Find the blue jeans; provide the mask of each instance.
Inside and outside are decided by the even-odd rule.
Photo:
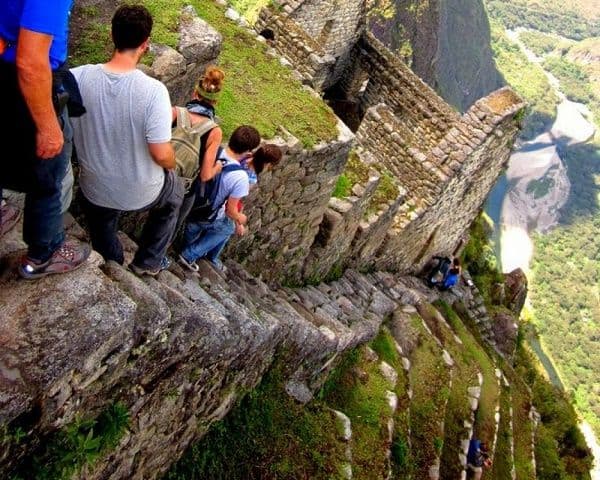
[[[46,262],[64,241],[64,235],[61,196],[62,181],[67,170],[72,139],[72,128],[65,108],[58,119],[63,131],[65,146],[60,154],[51,159],[40,160],[36,155],[36,128],[19,88],[14,65],[0,61],[0,104],[4,107],[0,121],[0,142],[4,145],[12,145],[18,148],[18,156],[3,154],[0,158],[1,167],[0,186],[17,191],[26,193],[23,226],[23,237],[28,246],[28,257],[40,262]]]
[[[210,223],[187,223],[184,233],[184,247],[181,254],[189,263],[203,257],[207,257],[209,261],[215,261],[228,240],[235,230],[235,226],[232,220],[225,216]]]

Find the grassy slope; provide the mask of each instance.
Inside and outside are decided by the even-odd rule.
[[[494,419],[495,409],[498,402],[499,392],[495,375],[495,367],[493,362],[479,342],[468,329],[455,311],[448,305],[443,302],[439,302],[435,304],[443,314],[454,331],[463,343],[461,350],[461,355],[467,364],[475,365],[483,375],[483,382],[479,404],[475,419],[474,431],[474,435],[489,442],[493,440],[495,428],[495,421]]]
[[[305,146],[310,147],[322,140],[331,140],[337,138],[337,121],[331,109],[320,99],[310,94],[277,59],[266,55],[267,45],[256,42],[252,34],[224,17],[224,9],[211,1],[193,0],[145,0],[143,2],[154,15],[155,23],[151,41],[176,47],[178,40],[178,22],[181,9],[185,4],[192,4],[200,16],[220,32],[224,39],[223,48],[219,61],[226,74],[225,86],[217,108],[224,134],[229,135],[239,124],[250,124],[256,126],[264,138],[273,138],[281,126],[298,138]],[[76,10],[77,20],[80,24],[78,38],[72,49],[71,65],[104,62],[110,54],[107,20],[113,12],[102,12],[93,6]]]
[[[470,420],[471,412],[467,391],[469,387],[478,386],[478,375],[480,366],[475,357],[474,351],[458,344],[454,337],[454,333],[445,325],[437,320],[433,306],[430,306],[426,321],[432,330],[440,340],[455,362],[452,386],[450,392],[445,418],[444,444],[442,451],[441,463],[443,467],[440,473],[442,479],[453,480],[460,477],[462,467],[459,462],[459,454],[461,450],[461,442],[465,437],[464,421]],[[452,310],[445,304],[435,304],[446,318]]]
[[[500,399],[500,421],[493,465],[490,474],[490,478],[498,479],[511,478],[511,474],[513,463],[513,457],[510,448],[510,441],[513,434],[510,425],[510,409],[511,405],[510,388],[503,385],[501,388]]]
[[[398,478],[404,478],[409,475],[412,467],[412,459],[410,454],[408,438],[409,434],[409,408],[410,400],[408,396],[408,377],[403,367],[400,356],[397,351],[395,345],[394,340],[387,328],[383,327],[376,339],[372,342],[371,346],[381,359],[393,367],[398,373],[398,382],[394,390],[398,398],[398,408],[394,416],[395,426],[391,449],[392,453],[392,466],[393,474]]]
[[[339,467],[344,459],[344,444],[337,439],[337,426],[334,416],[322,402],[314,402],[307,406],[299,405],[286,394],[281,385],[279,374],[275,370],[265,377],[257,389],[251,392],[220,422],[212,426],[208,434],[199,442],[190,447],[180,461],[171,468],[164,478],[170,480],[212,479],[243,480],[257,478],[271,478],[295,480],[300,478],[331,479],[342,479]]]
[[[357,478],[372,479],[383,478],[387,471],[387,463],[385,457],[385,452],[388,446],[384,427],[391,415],[390,409],[385,394],[391,387],[379,370],[379,363],[368,360],[363,349],[359,349],[355,368],[346,368],[334,384],[324,396],[324,400],[330,407],[343,412],[349,417],[352,423],[352,437],[351,441],[353,474]]]
[[[442,359],[442,353],[440,348],[426,331],[419,316],[415,315],[412,320],[412,327],[419,332],[419,347],[411,354],[410,384],[413,390],[413,396],[410,407],[412,450],[415,480],[428,479],[428,469],[441,452],[443,441],[440,424],[444,419],[444,407],[449,394],[449,371]]]

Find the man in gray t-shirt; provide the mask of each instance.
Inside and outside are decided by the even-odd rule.
[[[183,186],[174,173],[175,157],[171,143],[171,106],[168,91],[163,84],[135,68],[148,47],[152,18],[145,7],[138,5],[120,6],[112,19],[112,34],[115,50],[110,61],[102,65],[85,65],[71,70],[78,81],[87,114],[73,121],[74,139],[80,166],[79,183],[83,198],[83,208],[90,231],[92,244],[105,258],[122,264],[124,260],[122,247],[116,235],[120,215],[124,211],[151,210],[139,241],[139,248],[130,267],[138,274],[158,274],[173,231],[183,196]]]

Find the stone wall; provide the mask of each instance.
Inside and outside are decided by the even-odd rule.
[[[304,82],[319,90],[327,83],[335,64],[335,58],[327,54],[320,44],[286,15],[279,14],[265,7],[260,13],[254,29],[259,33],[269,29],[275,37],[273,44],[277,51],[290,61],[302,77]]]
[[[389,233],[385,245],[378,254],[377,266],[399,271],[418,271],[434,253],[452,254],[483,204],[488,194],[508,160],[518,128],[515,116],[525,105],[509,88],[504,88],[476,102],[455,126],[447,134],[440,144],[429,153],[428,160],[432,163],[452,168],[453,176],[443,184],[435,204],[409,219],[398,217],[395,226]]]
[[[422,145],[412,131],[394,115],[390,108],[386,104],[381,104],[368,110],[357,133],[357,140],[361,147],[368,151],[395,176],[404,188],[408,191],[411,198],[418,198],[426,204],[433,204],[441,185],[450,173],[447,168],[443,169],[430,161],[420,148]]]
[[[299,282],[302,278],[303,265],[317,234],[337,180],[345,165],[355,136],[340,121],[339,126],[340,135],[337,141],[320,144],[309,150],[303,149],[295,139],[288,139],[285,145],[285,157],[281,166],[273,171],[263,174],[257,187],[245,203],[248,216],[249,234],[233,241],[228,251],[251,272],[268,281]]]
[[[380,180],[375,171],[371,171],[371,176],[364,185],[358,184],[353,185],[351,193],[347,198],[331,198],[313,245],[304,266],[303,278],[319,280],[326,278],[330,272],[338,275],[342,273],[350,254],[349,250],[360,223],[376,189]]]
[[[353,57],[348,63],[348,69],[344,77],[342,88],[352,85],[356,88],[355,76],[361,79],[366,75],[369,79],[364,92],[359,96],[363,110],[384,102],[418,141],[424,151],[438,143],[455,122],[460,118],[459,114],[454,110],[400,60],[391,53],[374,37],[369,33],[365,33],[355,47]],[[356,96],[358,92],[346,91],[350,97]]]

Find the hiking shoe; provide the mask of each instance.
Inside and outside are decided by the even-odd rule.
[[[67,240],[56,250],[48,261],[43,263],[39,263],[25,256],[18,268],[19,275],[26,279],[35,279],[52,274],[64,273],[75,270],[81,266],[87,259],[91,252],[91,245],[75,240]]]
[[[171,261],[168,256],[164,256],[161,260],[159,267],[155,269],[147,268],[149,267],[140,267],[132,263],[128,266],[136,275],[141,276],[145,275],[154,276],[158,275],[161,271],[166,270],[171,266]]]
[[[199,271],[199,267],[195,261],[191,262],[188,262],[183,255],[179,254],[179,262],[187,268],[192,271],[197,273]]]
[[[21,210],[15,206],[2,200],[2,203],[0,207],[1,214],[0,215],[0,237],[4,236],[7,233],[17,224],[21,216]]]

